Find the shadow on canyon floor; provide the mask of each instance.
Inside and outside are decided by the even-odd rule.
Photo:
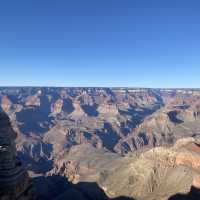
[[[65,199],[72,200],[135,200],[137,199],[122,196],[114,198],[109,198],[105,193],[99,186],[97,183],[91,182],[82,182],[75,184],[70,183],[65,177],[59,176],[50,176],[46,177],[42,176],[41,177],[37,177],[33,179],[37,194],[37,200],[67,200]],[[191,191],[187,194],[176,194],[170,197],[168,200],[200,200],[200,190],[194,187],[191,187]]]
[[[65,199],[74,200],[134,200],[133,198],[125,197],[119,197],[112,199],[107,196],[103,190],[99,187],[97,183],[81,182],[77,184],[73,184],[68,181],[65,177],[59,176],[50,176],[46,177],[40,176],[42,177],[37,177],[33,179],[37,194],[37,200],[67,200]]]

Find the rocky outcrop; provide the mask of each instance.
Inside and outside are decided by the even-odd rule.
[[[32,95],[34,96],[28,96],[26,100],[25,101],[25,106],[40,106],[40,98],[36,95]]]
[[[165,110],[158,110],[160,111],[154,113],[146,118],[139,126],[134,129],[133,130],[131,134],[130,134],[126,137],[121,139],[115,147],[115,151],[121,154],[127,153],[131,151],[135,151],[145,146],[152,147],[166,145],[170,145],[174,143],[175,139],[174,135],[173,134],[173,130],[175,127],[173,123],[171,122],[167,113]]]
[[[9,98],[5,95],[4,95],[1,100],[1,107],[7,114],[10,110],[12,105],[12,103]]]
[[[116,105],[108,104],[109,103],[105,104],[101,104],[98,108],[99,113],[104,114],[110,115],[113,116],[118,115],[118,110]]]
[[[29,200],[34,199],[34,196],[31,190],[31,182],[26,171],[25,170],[23,165],[19,159],[17,158],[15,144],[16,134],[13,130],[10,123],[8,116],[3,112],[1,110],[0,115],[0,199],[5,200],[13,200],[17,199],[22,200]]]
[[[86,114],[83,110],[80,104],[80,102],[75,100],[74,104],[73,102],[74,111],[69,115],[74,119],[76,119],[86,116]]]
[[[189,193],[191,186],[200,189],[200,174],[199,167],[200,145],[200,141],[192,138],[188,138],[183,140],[179,140],[173,147],[158,147],[148,150],[146,150],[131,154],[125,157],[121,157],[109,152],[100,150],[96,150],[92,147],[88,145],[82,145],[74,147],[68,152],[62,153],[57,159],[55,167],[51,170],[50,174],[59,175],[67,177],[75,184],[79,182],[97,182],[99,185],[110,198],[114,198],[120,196],[125,196],[139,200],[152,200],[156,199],[161,200],[166,200],[171,196],[178,193]]]
[[[59,114],[62,110],[63,104],[63,100],[62,99],[58,99],[54,104],[52,109],[52,113],[55,114]]]

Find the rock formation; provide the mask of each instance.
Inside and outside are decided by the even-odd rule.
[[[84,116],[86,116],[86,114],[81,107],[80,102],[76,100],[75,100],[73,104],[74,110],[70,115],[73,119],[78,119]]]
[[[1,100],[1,107],[7,114],[9,112],[12,105],[11,101],[9,99],[6,95],[4,95]]]
[[[63,100],[62,99],[58,99],[53,106],[52,110],[53,114],[59,114],[62,110],[63,104]]]
[[[24,168],[21,162],[18,158],[16,154],[16,150],[15,145],[16,134],[13,130],[10,123],[8,116],[2,111],[0,113],[0,199],[3,200],[13,200],[17,199],[22,200],[29,200],[33,199],[34,196],[31,191],[31,183],[27,173]]]
[[[28,96],[25,102],[25,106],[40,106],[40,98],[36,95],[31,95],[33,96]]]
[[[141,200],[168,200],[172,196],[178,193],[186,194],[189,193],[191,188],[194,187],[200,190],[200,173],[199,169],[200,161],[200,141],[193,138],[179,139],[173,147],[158,147],[129,154],[129,156],[123,157],[110,152],[96,149],[89,145],[83,145],[75,146],[68,152],[63,152],[58,156],[54,167],[49,174],[62,176],[66,177],[75,184],[83,182],[96,182],[103,190],[109,198],[116,198],[119,196],[126,196],[127,198]],[[89,189],[80,186],[83,193],[88,191]],[[96,198],[88,198],[91,199],[98,199],[98,195]],[[198,195],[194,200],[198,200]],[[91,197],[92,195],[93,191],[91,191]]]
[[[99,113],[104,114],[106,114],[112,116],[118,115],[118,110],[116,105],[114,105],[106,103],[107,104],[104,104],[100,105],[98,109]]]

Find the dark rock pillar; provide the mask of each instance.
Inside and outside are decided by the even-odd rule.
[[[7,115],[2,111],[0,111],[0,200],[16,200],[14,199],[23,200],[29,200],[34,199],[32,189],[31,182],[25,169],[21,162],[17,157],[16,152],[15,140],[17,136],[15,132],[12,128],[10,121]]]

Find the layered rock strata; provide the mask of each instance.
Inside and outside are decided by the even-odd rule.
[[[22,200],[29,200],[34,199],[33,197],[30,179],[29,179],[28,175],[19,159],[17,158],[15,144],[16,134],[13,130],[10,123],[8,116],[3,112],[0,112],[0,199],[3,200],[13,200],[17,199]]]

